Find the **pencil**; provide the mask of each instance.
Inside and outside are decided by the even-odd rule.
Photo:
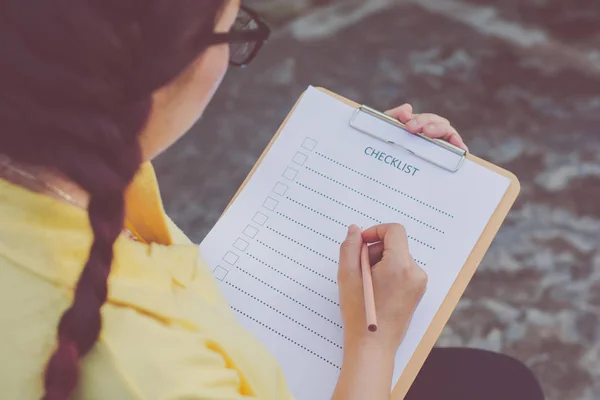
[[[377,329],[377,323],[375,303],[371,267],[369,259],[369,253],[367,244],[363,244],[361,255],[361,268],[362,272],[364,296],[367,327],[368,331],[375,332]]]

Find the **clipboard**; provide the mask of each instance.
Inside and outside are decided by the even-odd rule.
[[[509,179],[510,183],[503,197],[443,302],[393,389],[391,399],[400,400],[404,398],[441,333],[488,249],[520,192],[520,183],[517,177],[512,173],[446,142],[441,140],[428,138],[423,135],[414,135],[416,140],[410,145],[401,144],[372,130],[365,130],[360,122],[361,118],[371,118],[380,122],[382,127],[387,126],[393,129],[404,128],[402,123],[386,115],[367,106],[360,104],[321,87],[316,89],[331,96],[356,109],[352,118],[348,121],[349,125],[362,134],[366,134],[390,144],[398,146],[418,157],[428,162],[452,172],[458,171],[466,159]],[[228,205],[225,211],[231,206],[252,176],[289,120],[302,96],[291,110]],[[430,153],[435,153],[439,157],[432,157]]]

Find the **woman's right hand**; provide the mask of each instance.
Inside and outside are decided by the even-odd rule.
[[[338,276],[340,295],[340,304],[344,326],[344,358],[340,375],[333,398],[335,400],[389,399],[396,352],[405,334],[413,314],[425,291],[427,283],[427,275],[415,262],[409,252],[405,228],[398,224],[385,224],[372,227],[363,232],[356,226],[350,226],[346,239],[341,246]],[[378,328],[376,332],[370,332],[367,328],[360,259],[362,247],[365,242],[369,244]]]
[[[366,338],[372,338],[395,352],[402,340],[415,310],[426,289],[427,275],[416,263],[409,252],[407,237],[404,227],[398,224],[385,224],[372,227],[361,233],[357,226],[350,227],[347,238],[341,246],[338,278],[340,289],[340,303],[345,330],[345,346],[359,345]],[[361,247],[366,241],[369,245],[378,327],[377,332],[368,332],[366,322],[360,259]]]

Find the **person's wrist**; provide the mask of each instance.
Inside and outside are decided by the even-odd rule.
[[[345,330],[344,341],[345,346],[375,348],[385,350],[391,350],[395,353],[403,340],[406,333],[406,329],[404,325],[390,326],[382,326],[380,325],[378,330],[374,332],[368,331],[365,325],[363,329]]]
[[[344,347],[345,358],[358,359],[362,361],[367,361],[372,360],[378,362],[383,362],[390,361],[393,363],[398,346],[395,341],[385,337],[375,332],[367,332],[363,335],[345,336]]]

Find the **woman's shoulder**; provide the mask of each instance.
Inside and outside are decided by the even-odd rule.
[[[14,261],[0,255],[0,303],[0,318],[2,325],[0,332],[0,359],[4,365],[0,379],[0,388],[2,388],[2,398],[27,399],[40,399],[42,390],[42,378],[45,365],[55,347],[57,324],[62,313],[69,305],[71,300],[62,288],[45,279],[41,279],[28,269],[20,268]]]
[[[226,320],[215,321],[216,316],[203,315],[205,325],[201,326],[189,318],[175,319],[163,319],[158,315],[115,302],[107,302],[102,309],[103,326],[99,340],[82,362],[78,393],[74,398],[97,399],[104,398],[135,399],[170,398],[184,395],[191,398],[232,399],[254,398],[261,399],[285,399],[289,397],[282,374],[276,362],[265,352],[259,357],[252,337]],[[13,269],[17,274],[4,275],[0,283],[0,299],[11,307],[1,307],[0,317],[5,323],[0,333],[0,359],[11,364],[0,377],[0,385],[6,398],[33,399],[41,397],[41,379],[46,364],[55,346],[57,324],[62,313],[70,304],[70,295],[60,287],[41,279],[26,279],[21,269]],[[236,330],[227,337],[220,338],[219,331]],[[11,284],[18,284],[19,290],[10,290]],[[0,262],[4,273],[7,265]],[[243,348],[251,348],[252,352],[245,352]]]
[[[136,252],[122,252],[116,247],[115,270],[109,286],[109,299],[102,309],[103,326],[100,337],[94,348],[82,362],[79,398],[168,398],[185,392],[191,398],[233,399],[237,398],[282,399],[290,398],[279,365],[263,346],[240,325],[220,297],[215,302],[209,295],[214,285],[209,271],[197,258],[199,253],[183,251],[189,247],[183,244],[178,265],[194,262],[195,272],[187,278],[188,269],[170,271],[169,266],[159,270],[153,261],[174,261],[171,247],[156,246],[147,256],[154,260],[148,264],[132,262],[129,257],[144,257]],[[4,306],[0,310],[3,327],[0,331],[0,358],[12,366],[0,378],[0,384],[8,398],[39,398],[41,394],[41,376],[56,343],[56,328],[61,315],[72,302],[72,290],[60,283],[35,275],[31,269],[23,268],[0,256],[0,300]],[[132,269],[137,264],[140,270]]]

